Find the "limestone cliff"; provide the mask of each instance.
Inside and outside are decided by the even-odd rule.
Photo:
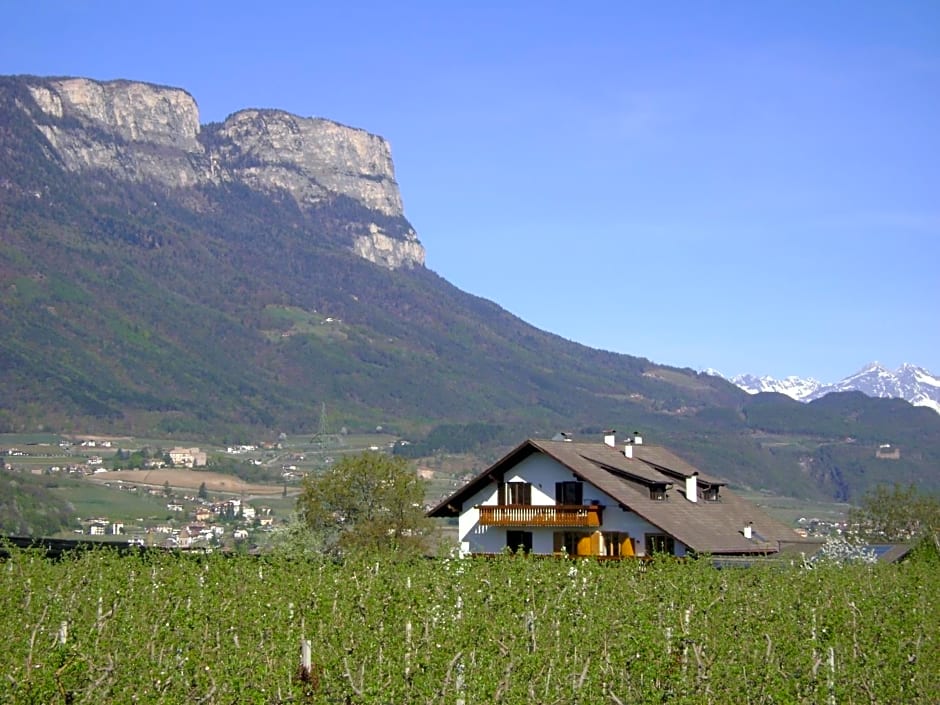
[[[196,103],[186,91],[124,81],[102,83],[80,78],[29,82],[28,87],[42,115],[34,115],[37,125],[67,169],[74,171],[101,169],[113,175],[138,181],[155,180],[167,186],[186,188],[197,184],[201,179],[191,157],[204,155],[204,150],[198,140],[200,128]]]
[[[75,172],[100,171],[121,179],[151,183],[176,191],[238,182],[263,193],[288,193],[302,209],[313,209],[338,197],[350,198],[375,215],[369,222],[355,223],[349,228],[350,248],[361,257],[390,268],[423,266],[424,250],[404,214],[388,143],[381,137],[324,119],[299,117],[279,110],[241,110],[210,129],[201,128],[196,100],[184,90],[128,81],[100,82],[82,78],[45,79],[26,78],[33,105],[20,104],[46,139],[52,153],[66,169]]]

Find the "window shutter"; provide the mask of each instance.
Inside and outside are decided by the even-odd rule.
[[[633,542],[629,535],[630,534],[625,534],[622,540],[620,548],[620,555],[623,557],[631,556],[629,557],[635,556],[635,550],[634,552]]]
[[[576,555],[581,556],[587,556],[592,555],[591,551],[592,551],[593,538],[591,534],[584,534],[578,537]]]

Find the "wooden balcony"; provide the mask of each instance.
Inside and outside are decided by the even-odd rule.
[[[520,527],[600,527],[602,522],[603,505],[551,505],[547,506],[525,505],[478,505],[480,525],[489,526]]]

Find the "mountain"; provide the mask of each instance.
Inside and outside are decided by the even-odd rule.
[[[523,437],[552,435],[560,430],[596,436],[605,428],[638,429],[738,484],[800,496],[849,498],[878,481],[912,481],[940,488],[940,417],[923,409],[842,393],[804,405],[777,394],[748,395],[724,379],[631,356],[595,350],[535,328],[488,301],[461,291],[424,266],[424,247],[405,216],[387,141],[363,130],[271,109],[242,109],[220,123],[200,124],[196,100],[182,89],[124,81],[19,76],[0,80],[0,431],[122,432],[139,436],[229,440],[316,431],[325,405],[328,429],[370,430],[379,425],[432,452],[460,445],[490,456]],[[902,450],[890,463],[875,456],[879,445],[889,441]],[[533,286],[553,284],[520,267]]]
[[[810,377],[805,379],[794,376],[790,376],[780,380],[767,376],[758,376],[747,374],[735,376],[730,381],[751,395],[761,392],[770,392],[783,394],[799,401],[808,400],[814,397],[815,392],[826,385]]]
[[[904,399],[916,406],[925,406],[940,413],[940,379],[921,367],[906,363],[893,372],[874,361],[855,373],[831,385],[826,386],[816,391],[812,398],[818,398],[833,391],[859,391],[871,397],[888,397]]]
[[[424,267],[424,251],[403,210],[387,143],[380,137],[322,119],[297,117],[278,110],[241,110],[218,124],[200,125],[195,100],[184,90],[125,81],[99,82],[81,78],[8,77],[0,81],[0,215],[4,246],[0,252],[0,352],[6,373],[0,380],[0,428],[107,426],[154,433],[234,433],[261,428],[291,431],[316,428],[321,403],[327,403],[332,427],[370,428],[378,424],[414,433],[443,422],[494,421],[515,429],[597,426],[612,418],[642,418],[741,400],[733,385],[638,358],[593,350],[531,327],[492,303],[464,293]]]
[[[28,119],[44,139],[32,146],[58,162],[66,171],[105,183],[104,176],[147,186],[179,200],[196,213],[214,208],[208,189],[239,185],[276,199],[288,197],[298,209],[310,209],[322,204],[351,199],[367,217],[347,220],[349,246],[362,257],[393,268],[424,263],[424,252],[413,229],[405,219],[387,142],[380,137],[323,119],[300,118],[282,111],[247,109],[235,113],[222,123],[200,127],[196,101],[184,90],[126,81],[99,82],[81,78],[8,81],[5,104],[18,112],[19,124]],[[46,185],[35,182],[32,196],[42,201]],[[150,244],[159,246],[159,237]]]
[[[940,413],[940,379],[923,368],[907,363],[893,372],[874,361],[851,375],[833,384],[826,384],[811,378],[805,379],[793,376],[778,380],[768,376],[758,377],[746,374],[733,377],[730,381],[748,393],[773,392],[784,394],[799,401],[813,401],[833,392],[859,391],[871,397],[903,399],[916,406],[924,406]]]

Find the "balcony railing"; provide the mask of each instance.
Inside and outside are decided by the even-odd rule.
[[[479,524],[489,526],[540,527],[599,527],[602,523],[603,505],[550,505],[546,506],[524,505],[479,505]]]

